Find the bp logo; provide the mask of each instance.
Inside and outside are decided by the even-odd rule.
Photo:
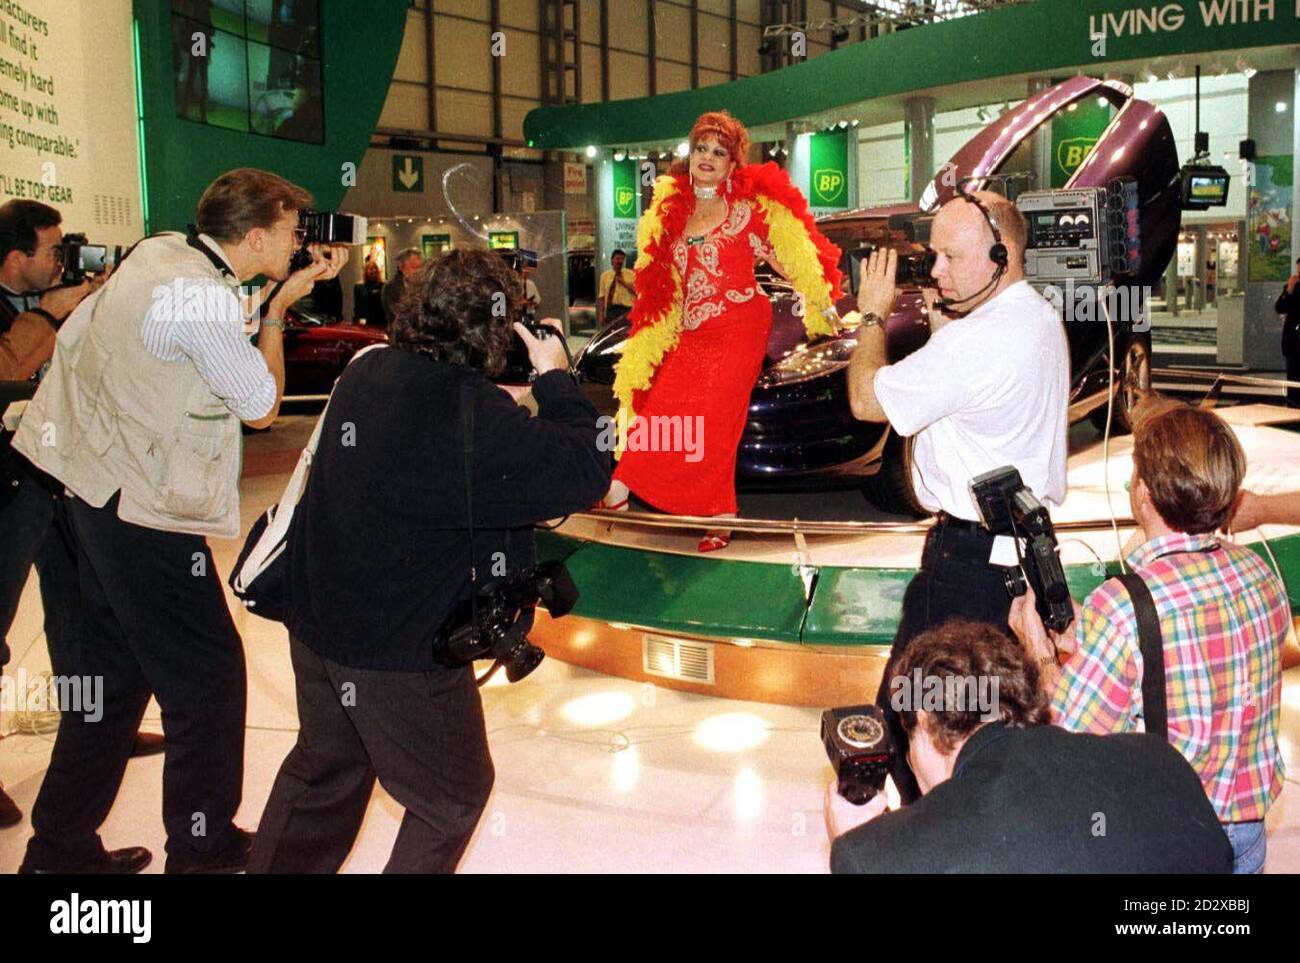
[[[1072,174],[1083,162],[1097,144],[1098,138],[1092,137],[1076,137],[1063,140],[1058,144],[1056,158],[1058,166],[1066,175]]]
[[[636,191],[630,187],[618,187],[615,191],[615,216],[621,218],[630,218],[635,217],[635,205]]]
[[[835,204],[843,199],[846,183],[844,172],[833,169],[820,169],[813,172],[814,193],[822,206],[829,206]]]

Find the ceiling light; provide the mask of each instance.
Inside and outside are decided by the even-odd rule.
[[[589,158],[594,158],[597,154],[597,150],[595,146],[588,145],[586,149],[586,156]]]
[[[1275,112],[1280,114],[1287,112],[1288,108],[1288,103],[1281,101],[1275,102]]]
[[[613,159],[617,162],[623,161],[627,156],[625,151],[621,150],[614,151]]]
[[[676,149],[677,157],[686,157],[689,152],[689,144],[686,142],[680,142]]]

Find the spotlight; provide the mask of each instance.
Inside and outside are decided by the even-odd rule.
[[[676,149],[677,156],[683,158],[687,156],[689,152],[689,144],[686,142],[680,142]]]
[[[1235,66],[1242,74],[1248,80],[1254,77],[1258,71],[1243,59],[1239,58],[1236,62]]]
[[[1288,109],[1287,103],[1282,101],[1275,102],[1275,112],[1280,114],[1282,113],[1286,113]]]
[[[595,146],[588,145],[586,149],[586,156],[589,158],[594,158],[597,154],[597,150]]]
[[[618,150],[614,152],[613,158],[616,162],[623,161],[627,156],[625,151],[621,150]]]
[[[860,120],[855,118],[851,122],[850,127],[856,128],[860,125]]]
[[[841,129],[845,129],[848,125],[848,121],[843,119],[838,122],[838,127]]]

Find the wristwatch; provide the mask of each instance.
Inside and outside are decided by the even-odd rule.
[[[861,315],[860,322],[860,327],[864,328],[868,327],[877,326],[883,328],[885,323],[883,318],[874,312],[869,312]]]
[[[261,327],[284,328],[284,319],[278,318],[267,317],[260,320]]]

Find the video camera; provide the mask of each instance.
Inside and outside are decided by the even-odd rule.
[[[554,619],[571,612],[580,594],[564,564],[553,559],[480,589],[474,598],[459,602],[434,636],[433,659],[447,667],[461,667],[481,659],[494,659],[503,667],[510,682],[519,681],[533,671],[544,659],[544,652],[529,641],[526,634],[532,623],[532,612],[540,602]]]
[[[938,257],[931,249],[917,253],[899,253],[897,261],[896,285],[900,287],[936,287],[937,283],[931,275]],[[877,249],[875,245],[867,245],[849,252],[849,274],[852,293],[856,295],[861,272],[861,263]]]
[[[311,264],[310,245],[317,244],[331,245],[335,244],[360,245],[366,242],[367,219],[361,216],[308,210],[299,212],[299,228],[305,231],[303,242],[291,258],[290,271],[297,271]]]
[[[64,235],[60,247],[64,267],[60,285],[69,286],[81,284],[87,275],[97,275],[116,265],[122,256],[122,246],[89,245],[86,234],[73,232]]]
[[[1006,570],[1007,593],[1013,598],[1025,595],[1026,578],[1036,594],[1036,608],[1045,625],[1053,631],[1062,631],[1073,621],[1074,615],[1069,589],[1059,557],[1056,536],[1048,511],[1024,483],[1015,467],[1008,466],[985,473],[971,480],[970,489],[985,527],[995,535],[1006,535],[1014,538],[1020,568]],[[1021,554],[1022,539],[1026,550]]]
[[[876,704],[826,709],[821,716],[821,738],[837,777],[837,792],[854,805],[864,805],[883,789],[893,756],[893,749],[882,710]]]

